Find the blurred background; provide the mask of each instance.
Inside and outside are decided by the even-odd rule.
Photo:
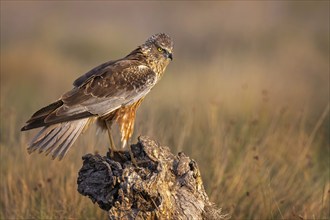
[[[170,147],[175,154],[182,151],[197,162],[201,170],[205,187],[210,199],[226,213],[230,213],[234,219],[325,219],[330,217],[330,210],[329,85],[329,1],[238,1],[200,2],[98,1],[94,2],[78,1],[49,2],[33,1],[1,1],[1,62],[0,191],[0,219],[97,219],[106,218],[106,213],[102,211],[87,198],[78,195],[76,184],[77,173],[81,166],[81,157],[88,152],[105,153],[108,145],[107,134],[95,134],[95,129],[91,128],[79,138],[62,162],[54,161],[43,155],[28,155],[26,149],[28,142],[38,131],[19,132],[26,120],[38,109],[56,100],[65,92],[72,88],[72,82],[83,73],[106,61],[123,57],[153,34],[164,31],[174,39],[174,60],[168,67],[163,78],[147,97],[138,111],[133,143],[139,135],[148,135],[162,144]]]

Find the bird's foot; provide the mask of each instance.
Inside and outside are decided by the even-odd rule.
[[[111,158],[115,157],[114,156],[114,150],[109,147],[108,150],[108,156]]]

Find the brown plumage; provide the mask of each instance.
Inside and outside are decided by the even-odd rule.
[[[113,149],[114,147],[111,132],[111,126],[115,121],[119,124],[121,135],[121,140],[124,147],[133,133],[136,110],[140,105],[146,95],[161,78],[172,57],[173,42],[168,35],[161,33],[152,36],[143,44],[138,47],[125,57],[121,59],[104,63],[83,75],[74,81],[74,88],[70,91],[66,93],[57,101],[37,111],[32,116],[21,130],[23,131],[36,128],[43,127],[41,131],[33,138],[29,145],[28,152],[30,153],[35,151],[44,152],[51,154],[53,159],[57,157],[62,159],[82,131],[96,118],[101,126],[108,129],[110,141]]]

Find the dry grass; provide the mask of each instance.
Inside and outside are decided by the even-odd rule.
[[[178,23],[168,31],[174,34],[176,42],[175,58],[162,80],[146,99],[138,112],[134,140],[141,134],[153,137],[163,144],[171,147],[174,152],[183,151],[198,162],[206,189],[212,201],[231,213],[234,219],[326,219],[330,217],[329,110],[329,26],[323,15],[325,6],[303,7],[280,3],[276,10],[269,6],[249,8],[255,12],[245,21],[234,19],[236,15],[242,16],[251,12],[224,2],[221,7],[210,10],[196,5],[188,9],[178,8],[167,21],[162,20],[163,13],[171,7],[153,6],[154,14],[165,28],[183,13],[182,26]],[[75,20],[58,5],[57,9],[44,8],[38,15],[54,10],[63,12],[63,21],[53,12],[45,19],[37,22],[31,31],[23,32],[23,37],[15,36],[15,12],[22,12],[19,7],[6,7],[8,14],[2,13],[1,57],[1,146],[0,219],[101,219],[106,217],[105,213],[76,191],[77,172],[81,165],[81,158],[85,153],[97,151],[104,153],[108,144],[106,135],[96,135],[93,127],[79,139],[62,162],[52,161],[42,155],[27,155],[26,144],[36,131],[21,133],[19,129],[34,111],[57,98],[70,87],[71,82],[80,74],[110,57],[121,57],[150,34],[133,36],[123,34],[113,35],[115,29],[119,33],[132,32],[122,29],[123,20],[114,22],[109,31],[104,31],[108,24],[96,16],[87,21]],[[186,19],[191,14],[190,9],[197,15],[195,27]],[[85,22],[97,22],[88,31],[82,28]],[[151,27],[146,32],[159,32],[150,22]],[[197,26],[198,18],[203,19],[204,27]],[[196,34],[187,36],[185,27]],[[121,18],[114,6],[110,11]],[[263,18],[267,19],[268,27],[263,27]],[[197,46],[210,40],[214,44]],[[282,13],[278,21],[277,9]],[[288,15],[283,15],[285,10],[289,11]],[[220,21],[223,26],[218,31]],[[329,18],[329,11],[324,15]],[[107,12],[105,16],[113,16]],[[26,25],[31,25],[27,19]]]

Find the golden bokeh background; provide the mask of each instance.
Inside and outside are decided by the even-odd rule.
[[[106,217],[105,213],[76,191],[76,177],[81,164],[81,156],[89,152],[105,153],[108,143],[106,134],[96,134],[93,128],[80,137],[62,162],[53,161],[42,155],[28,155],[25,148],[28,141],[37,131],[21,133],[20,129],[35,110],[57,99],[65,92],[71,89],[74,79],[96,66],[106,61],[123,57],[154,33],[165,32],[175,40],[174,58],[163,78],[147,97],[138,111],[133,143],[138,135],[147,135],[170,147],[174,153],[182,151],[198,162],[206,189],[211,200],[231,214],[234,219],[314,219],[329,218],[329,198],[330,194],[329,167],[329,1],[222,1],[184,2],[168,1],[155,2],[143,1],[49,1],[1,1],[1,146],[0,219],[24,219],[28,218],[47,219],[69,218],[78,219],[98,219]]]

